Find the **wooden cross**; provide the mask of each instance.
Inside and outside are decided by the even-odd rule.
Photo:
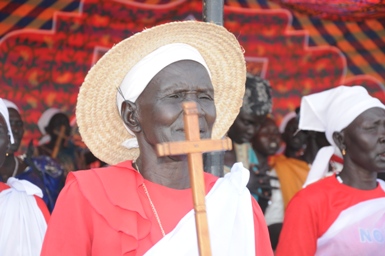
[[[64,125],[62,125],[59,132],[55,132],[57,135],[58,136],[55,142],[55,143],[51,156],[54,159],[56,159],[57,156],[61,147],[62,140],[67,139],[68,139],[66,135],[65,136],[66,128]]]
[[[188,156],[188,161],[190,177],[190,182],[192,190],[194,206],[198,245],[199,247],[199,252],[201,256],[207,256],[211,255],[211,251],[209,234],[205,202],[205,189],[203,173],[203,160],[202,153],[212,151],[231,150],[232,146],[232,141],[228,138],[221,140],[214,140],[208,139],[200,140],[198,113],[197,107],[195,102],[185,102],[183,105],[186,141],[157,144],[157,152],[158,156],[178,155],[187,154]]]

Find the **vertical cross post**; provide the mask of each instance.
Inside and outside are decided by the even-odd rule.
[[[207,256],[211,255],[210,239],[206,212],[205,199],[205,189],[203,171],[203,162],[202,153],[211,151],[230,150],[233,144],[229,138],[222,140],[214,140],[208,139],[200,140],[198,112],[195,102],[185,102],[183,105],[186,141],[182,141],[167,143],[157,144],[157,150],[158,156],[178,155],[187,154],[188,160],[190,178],[190,182],[192,190],[194,206],[197,235],[200,256]]]
[[[51,156],[55,160],[60,150],[63,139],[66,139],[65,130],[66,132],[66,127],[63,125],[62,125],[58,134],[57,134],[58,136],[55,142],[55,143]]]

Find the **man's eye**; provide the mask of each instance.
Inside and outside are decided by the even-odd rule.
[[[212,100],[212,97],[210,95],[202,94],[204,95],[200,95],[199,98],[202,99]]]
[[[171,98],[175,98],[173,99],[179,98],[179,95],[177,94],[172,94],[167,97]]]

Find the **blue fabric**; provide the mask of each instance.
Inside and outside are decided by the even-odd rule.
[[[248,149],[248,156],[251,170],[249,171],[254,171],[255,173],[258,169],[257,168],[257,166],[259,163],[258,159],[254,151],[251,146]],[[257,194],[251,193],[251,194],[255,199],[258,203],[259,199],[258,195]],[[262,190],[260,189],[258,189],[258,192],[262,193]]]
[[[50,212],[52,212],[56,202],[58,196],[64,184],[64,171],[62,167],[50,157],[41,155],[43,156],[37,156],[24,159],[25,162],[28,166],[24,172],[16,176],[16,178],[25,180],[29,181],[37,186],[42,190],[43,194],[43,199],[47,206]]]
[[[258,159],[254,151],[251,146],[248,149],[249,163],[254,165],[258,165],[259,163]]]

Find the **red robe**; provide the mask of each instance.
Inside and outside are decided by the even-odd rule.
[[[142,255],[162,238],[162,234],[148,199],[142,185],[144,181],[166,234],[174,228],[182,217],[188,213],[193,207],[191,189],[177,190],[165,187],[145,180],[136,170],[132,168],[131,160],[114,166],[71,173],[67,179],[66,185],[59,197],[51,218],[43,245],[42,255]],[[251,198],[253,206],[256,247],[257,255],[272,255],[267,229],[262,212],[256,202]],[[217,180],[215,176],[205,173],[205,183],[206,193],[211,189]]]
[[[282,230],[276,252],[276,256],[306,256],[315,254],[317,247],[317,239],[325,233],[337,218],[342,211],[352,206],[364,201],[376,198],[385,197],[385,193],[380,186],[373,190],[361,190],[339,183],[334,175],[311,184],[297,193],[290,202],[286,211]]]

